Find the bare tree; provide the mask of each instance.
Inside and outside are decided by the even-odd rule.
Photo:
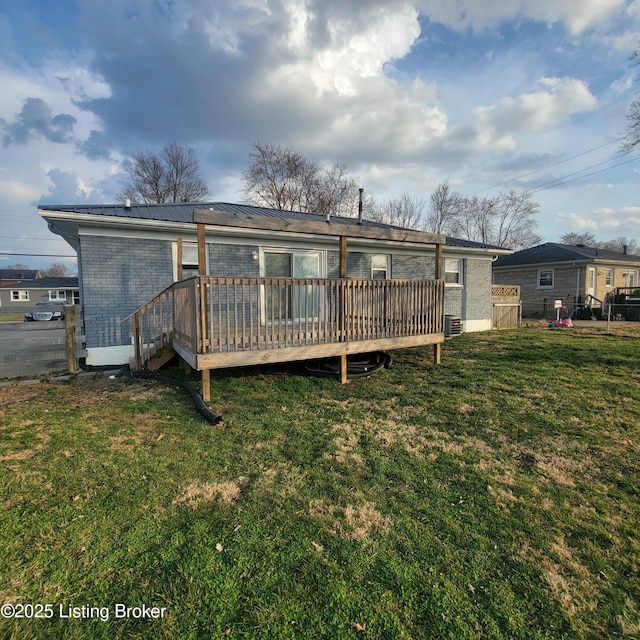
[[[627,124],[625,134],[620,149],[621,152],[627,154],[635,150],[640,143],[640,99],[636,99],[631,103],[627,117]],[[636,66],[640,64],[640,45],[638,45],[632,57],[632,65]]]
[[[537,223],[535,218],[540,206],[532,201],[529,193],[513,191],[505,192],[492,197],[464,196],[451,190],[447,182],[438,186],[431,198],[431,206],[427,226],[428,230],[469,240],[517,250],[531,246],[541,241],[541,237],[536,233]]]
[[[71,272],[69,268],[63,263],[52,263],[48,269],[41,270],[42,277],[68,277]]]
[[[633,255],[640,255],[640,245],[633,239],[628,239],[623,236],[607,241],[600,241],[596,239],[592,233],[588,232],[581,233],[569,232],[561,236],[561,242],[565,244],[576,245],[584,245],[593,248],[599,248],[620,253],[627,253]]]
[[[622,236],[615,239],[599,243],[600,248],[601,248],[620,253],[626,253],[634,255],[640,255],[640,247],[634,239],[628,239]]]
[[[378,206],[374,207],[368,217],[369,219],[386,224],[412,229],[422,229],[424,226],[424,219],[425,201],[415,196],[405,192],[399,197],[394,199],[390,199]]]
[[[132,162],[127,169],[129,180],[122,192],[115,195],[121,203],[130,198],[132,202],[153,203],[182,203],[202,201],[208,195],[208,187],[199,174],[200,168],[198,157],[193,149],[173,141],[163,147],[159,154],[148,152],[137,152],[133,155]]]
[[[425,224],[425,229],[433,233],[446,233],[457,213],[459,206],[460,195],[452,190],[448,179],[438,185],[430,197],[429,210],[426,217]]]
[[[320,169],[319,174],[314,182],[314,186],[309,204],[309,211],[317,213],[349,217],[357,215],[358,209],[358,180],[350,176],[346,165],[335,163],[329,167]]]
[[[256,143],[249,155],[250,159],[249,165],[242,173],[244,195],[247,200],[258,205],[284,210],[336,215],[355,215],[357,211],[357,180],[349,175],[345,166],[337,163],[327,168],[291,149],[272,143]]]
[[[537,224],[535,217],[539,210],[539,204],[532,201],[529,192],[512,190],[499,194],[497,205],[495,209],[494,226],[494,232],[490,243],[503,247],[518,250],[530,247],[540,243],[542,239],[536,232]]]

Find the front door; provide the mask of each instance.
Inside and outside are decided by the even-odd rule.
[[[589,296],[596,297],[596,269],[593,267],[587,267],[587,274],[586,291],[587,297],[586,304],[592,304]]]

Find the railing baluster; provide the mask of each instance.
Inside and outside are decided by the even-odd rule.
[[[133,314],[134,336],[134,352],[137,368],[173,339],[195,354],[225,353],[318,345],[338,342],[363,341],[443,333],[443,316],[444,282],[358,279],[282,278],[262,278],[200,276],[175,283]]]

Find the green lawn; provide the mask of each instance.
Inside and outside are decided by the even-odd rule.
[[[212,377],[212,405],[225,421],[214,428],[200,419],[185,391],[147,380],[96,378],[0,389],[0,542],[0,591],[4,615],[41,613],[42,619],[0,619],[0,638],[373,638],[640,638],[640,342],[638,333],[616,336],[585,330],[528,329],[460,336],[444,344],[442,366],[432,366],[430,349],[396,352],[392,369],[342,386],[336,380],[309,378],[279,367],[216,372]]]

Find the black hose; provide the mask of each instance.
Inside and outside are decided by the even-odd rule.
[[[347,379],[356,379],[370,376],[384,368],[389,368],[391,364],[391,357],[387,354],[383,352],[376,352],[360,356],[348,356],[347,363]],[[332,376],[340,373],[340,359],[332,358],[314,361],[304,365],[304,369],[308,373],[319,376]]]
[[[182,380],[154,372],[142,371],[132,371],[123,367],[123,372],[130,377],[135,377],[153,379],[168,383],[177,385],[188,391],[193,400],[197,410],[211,425],[216,425],[222,421],[222,417],[209,408],[196,388],[191,384]]]

